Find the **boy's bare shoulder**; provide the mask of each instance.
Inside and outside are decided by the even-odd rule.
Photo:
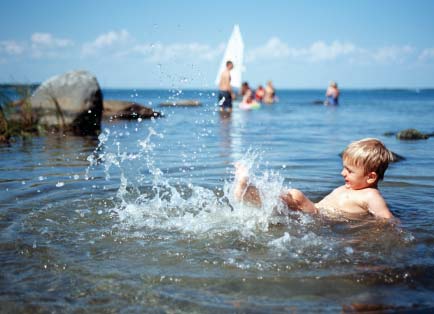
[[[366,188],[364,192],[364,197],[368,206],[368,211],[372,214],[377,217],[384,218],[388,219],[393,218],[393,214],[390,211],[387,205],[385,200],[378,189],[374,188]]]
[[[369,206],[371,204],[378,204],[380,201],[381,203],[385,202],[383,197],[379,190],[376,188],[363,188],[365,189],[356,190],[357,199],[358,199]]]
[[[380,192],[377,188],[366,188],[362,190],[361,190],[366,198],[370,199],[375,198],[379,198],[383,199],[383,197]]]

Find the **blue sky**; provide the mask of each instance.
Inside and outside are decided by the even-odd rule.
[[[0,2],[0,82],[40,82],[54,75],[74,69],[86,69],[95,74],[103,87],[140,88],[214,88],[214,79],[234,24],[239,24],[245,45],[246,69],[242,77],[254,86],[272,78],[278,88],[322,88],[335,79],[343,88],[420,87],[434,87],[434,1],[403,1],[397,0],[365,1],[187,1],[26,1],[16,0]]]

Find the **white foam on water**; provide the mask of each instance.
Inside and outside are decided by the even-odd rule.
[[[255,207],[238,201],[233,197],[235,185],[232,180],[224,184],[222,195],[213,190],[194,185],[190,182],[179,180],[174,184],[156,165],[153,153],[155,145],[154,139],[163,139],[162,135],[150,127],[148,135],[145,139],[137,141],[137,153],[131,153],[123,152],[116,139],[110,139],[110,130],[105,130],[100,136],[100,142],[94,154],[88,158],[90,164],[87,174],[87,178],[91,168],[102,162],[106,179],[109,180],[111,171],[114,167],[120,172],[119,176],[120,180],[117,195],[119,201],[116,207],[109,210],[119,218],[119,225],[123,228],[146,228],[162,230],[175,230],[192,234],[212,235],[218,233],[238,232],[244,237],[254,237],[260,231],[267,231],[278,215],[287,215],[287,210],[280,200],[280,196],[283,186],[283,179],[279,173],[268,170],[264,171],[262,175],[255,175],[260,157],[257,152],[248,151],[241,160],[249,170],[251,174],[250,179],[251,183],[259,187],[262,203],[262,207]],[[144,169],[130,172],[131,162],[135,165],[139,165]],[[111,140],[112,145],[111,150],[107,147],[102,151],[103,146],[109,146]]]
[[[115,209],[122,224],[126,226],[143,227],[154,229],[176,230],[193,234],[206,234],[210,235],[235,231],[239,232],[245,237],[253,237],[257,231],[268,231],[270,220],[276,213],[284,210],[279,198],[270,196],[280,191],[280,179],[275,181],[268,174],[260,180],[270,182],[268,192],[264,193],[263,206],[259,208],[241,203],[233,199],[233,182],[227,182],[224,187],[224,196],[218,196],[214,191],[199,186],[187,185],[180,190],[170,185],[171,184],[157,171],[153,184],[154,196],[141,195],[133,202],[127,203]],[[279,187],[276,192],[272,193],[275,186]]]

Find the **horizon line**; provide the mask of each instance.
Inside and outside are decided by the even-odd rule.
[[[138,90],[173,90],[204,91],[218,90],[218,87],[185,87],[177,86],[179,87],[149,86],[145,87],[129,86],[104,86],[100,84],[101,89],[108,89],[129,90],[133,89]],[[368,86],[364,87],[360,86],[341,86],[340,89],[343,90],[433,90],[434,86],[413,86],[409,87],[397,86]],[[318,86],[305,87],[307,86],[299,87],[275,86],[275,89],[282,90],[323,90],[327,89],[327,86],[317,87]],[[0,87],[27,86],[39,86],[44,82],[20,83],[4,82],[0,82]]]

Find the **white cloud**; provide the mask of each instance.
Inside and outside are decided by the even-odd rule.
[[[434,48],[424,48],[419,55],[418,59],[421,61],[425,61],[434,60]]]
[[[407,45],[405,46],[392,46],[382,47],[373,51],[371,55],[374,61],[381,64],[385,64],[396,63],[401,64],[405,61],[407,57],[411,55],[415,50],[412,46]]]
[[[343,61],[348,61],[352,63],[369,64],[402,64],[407,61],[415,53],[416,49],[410,45],[398,46],[389,46],[373,49],[369,49],[358,47],[353,43],[349,42],[334,41],[330,43],[323,41],[317,41],[305,47],[291,47],[277,37],[272,37],[263,45],[252,49],[247,52],[246,62],[251,62],[261,60],[276,60],[276,59],[315,63],[338,60]],[[420,59],[434,58],[434,49],[426,49],[420,54]]]
[[[247,53],[246,62],[251,62],[256,60],[265,59],[265,60],[276,59],[291,58],[311,62],[317,62],[337,59],[339,56],[348,55],[356,51],[355,45],[351,43],[342,43],[338,41],[334,41],[330,45],[322,41],[316,41],[309,46],[300,48],[290,47],[287,44],[276,37],[272,37],[264,45],[252,49]]]
[[[65,38],[58,38],[54,36],[50,33],[46,33],[36,32],[31,35],[30,44],[31,49],[30,52],[32,57],[37,58],[50,57],[50,58],[63,56],[64,51],[61,51],[66,48],[74,45],[74,42],[72,40]]]
[[[216,47],[196,42],[186,43],[174,43],[168,44],[158,43],[148,43],[140,42],[135,38],[129,34],[128,30],[121,30],[119,31],[112,31],[99,35],[94,41],[83,44],[81,51],[83,56],[101,56],[101,55],[125,58],[132,56],[138,56],[149,62],[162,62],[191,59],[212,60],[221,55],[224,49],[224,44],[221,44]]]
[[[61,50],[65,48],[73,45],[73,41],[69,39],[59,38],[54,37],[51,33],[33,33],[30,38],[31,39],[21,43],[13,40],[4,41],[0,41],[0,53],[4,55],[8,55],[10,56],[14,55],[16,56],[20,55],[24,57],[28,57],[29,56],[34,58],[51,57],[56,57],[61,56]]]
[[[112,31],[99,35],[94,41],[83,44],[81,50],[82,56],[109,56],[123,58],[134,56],[142,58],[148,62],[162,62],[191,59],[196,60],[212,60],[220,56],[224,49],[224,44],[221,44],[216,47],[196,42],[186,43],[178,43],[164,44],[159,42],[155,43],[151,43],[139,42],[135,37],[131,36],[127,30],[122,30],[118,31]]]
[[[0,53],[4,53],[10,55],[18,55],[22,54],[25,50],[25,46],[22,44],[12,40],[8,40],[10,41],[0,41]]]
[[[345,56],[354,53],[356,50],[356,46],[351,43],[342,43],[338,41],[334,41],[329,45],[322,41],[315,42],[306,50],[304,54],[303,53],[300,55],[305,55],[308,60],[312,62],[317,62],[330,60],[334,60],[341,56]]]
[[[131,44],[134,40],[131,36],[127,30],[124,29],[119,31],[110,31],[99,36],[93,41],[88,43],[83,44],[82,49],[82,55],[95,55],[101,53],[101,50],[106,50],[108,49],[113,50],[117,50],[121,51],[127,44]]]
[[[32,47],[37,48],[47,47],[48,48],[62,48],[67,47],[73,45],[73,41],[69,39],[61,38],[57,38],[52,35],[53,34],[47,33],[34,33],[31,35],[31,39]]]
[[[193,42],[191,43],[182,43],[164,44],[160,43],[152,44],[139,44],[134,47],[131,52],[143,56],[146,61],[155,62],[175,61],[189,58],[207,60],[212,60],[221,55],[224,49],[224,45],[222,44],[215,48],[208,45]]]
[[[293,56],[295,52],[295,48],[289,48],[289,46],[276,37],[271,37],[265,44],[265,45],[254,48],[248,51],[246,55],[246,62],[251,62],[260,59],[276,59],[285,58],[291,56]]]
[[[65,57],[68,52],[71,56],[77,54],[77,49],[81,49],[81,56],[103,56],[114,57],[127,60],[132,57],[140,58],[148,62],[162,63],[167,62],[176,62],[193,63],[201,61],[209,61],[221,58],[225,47],[223,43],[216,45],[211,45],[199,42],[149,43],[137,40],[125,28],[100,34],[93,40],[76,46],[71,39],[56,37],[53,33],[43,32],[34,32],[27,41],[6,40],[0,41],[0,56],[5,63],[12,56],[40,58],[48,58]],[[373,48],[362,48],[351,42],[340,41],[336,40],[329,42],[319,40],[300,47],[292,47],[278,37],[272,36],[262,45],[251,48],[247,47],[245,59],[247,63],[275,60],[282,62],[294,62],[317,63],[334,61],[368,65],[387,64],[405,64],[417,61],[421,62],[434,60],[434,48],[417,49],[409,45],[395,45]],[[66,48],[73,47],[75,50]]]

